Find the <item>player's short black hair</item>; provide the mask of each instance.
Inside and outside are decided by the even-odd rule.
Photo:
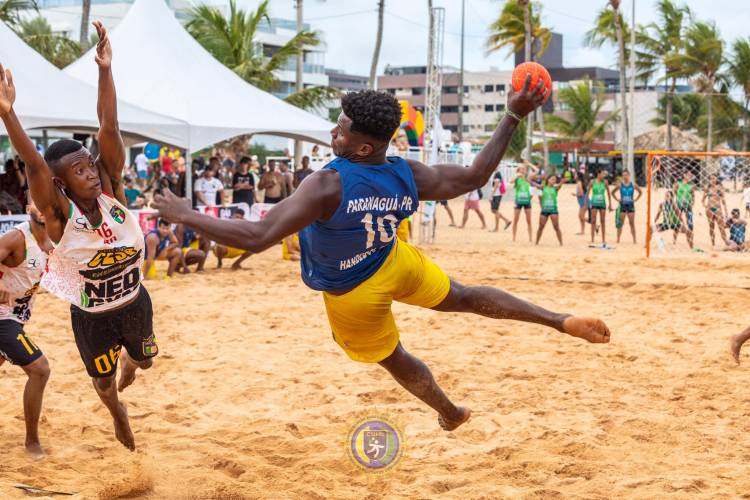
[[[342,97],[341,101],[343,113],[352,120],[351,130],[384,142],[389,141],[401,123],[401,108],[395,97],[388,93],[371,90],[348,93]]]
[[[162,218],[159,218],[157,224],[159,226],[171,226],[170,222],[166,219]]]
[[[241,208],[236,208],[235,211],[235,215],[240,215],[244,218],[246,214],[245,210]]]
[[[239,163],[242,164],[249,163],[252,161],[250,157],[246,156],[244,156],[240,159]]]
[[[61,139],[52,144],[44,153],[44,158],[48,165],[58,161],[63,157],[71,153],[78,151],[83,148],[82,143],[71,139]]]

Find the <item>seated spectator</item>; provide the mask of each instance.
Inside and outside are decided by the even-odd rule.
[[[286,237],[282,242],[282,257],[284,260],[295,261],[300,261],[300,252],[299,237],[297,232],[294,235]]]
[[[736,208],[731,210],[731,217],[726,220],[726,225],[729,229],[730,236],[725,250],[730,251],[742,252],[747,250],[745,241],[746,235],[746,230],[747,222],[743,219],[741,219],[741,210]]]
[[[222,268],[223,264],[223,259],[229,259],[238,258],[232,265],[231,270],[237,270],[241,269],[241,264],[252,255],[252,252],[222,245],[216,244],[214,248],[214,253],[218,260],[217,269]],[[244,219],[245,213],[243,209],[239,209],[233,214],[232,218],[237,219]]]
[[[171,229],[171,224],[164,219],[159,219],[156,228],[145,235],[145,252],[144,275],[145,279],[151,279],[156,277],[156,266],[153,264],[158,260],[165,260],[169,262],[166,276],[171,278],[182,257],[181,248],[174,234]]]
[[[255,181],[253,175],[249,170],[251,159],[248,157],[243,157],[240,161],[237,172],[233,174],[232,185],[233,192],[232,197],[232,203],[246,203],[250,206],[252,206],[254,199],[254,195]]]
[[[201,236],[192,229],[187,227],[182,224],[177,224],[174,230],[175,237],[181,244],[182,257],[178,265],[176,270],[184,274],[190,273],[189,265],[197,264],[196,272],[202,272],[211,246],[211,242]]]

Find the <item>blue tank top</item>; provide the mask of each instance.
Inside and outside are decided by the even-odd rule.
[[[338,171],[341,184],[341,203],[332,216],[325,222],[316,221],[299,232],[302,278],[306,285],[314,290],[339,292],[352,289],[373,275],[383,264],[392,248],[398,224],[416,211],[418,202],[418,193],[411,168],[406,160],[398,157],[387,157],[387,163],[380,165],[368,165],[356,164],[339,157],[323,167]]]
[[[627,186],[623,184],[620,185],[620,191],[621,203],[625,205],[632,205],[634,202],[634,186],[632,182]]]
[[[186,227],[184,229],[183,236],[182,247],[185,248],[189,247],[193,242],[197,240],[197,236],[194,230]]]
[[[739,245],[743,244],[745,240],[745,234],[746,228],[744,224],[734,223],[730,223],[730,239]]]
[[[159,240],[159,244],[158,242],[156,253],[156,257],[170,244],[170,238],[168,234],[165,238],[161,238],[158,229],[150,230],[144,237],[144,241],[149,235],[154,234]],[[148,245],[145,245],[144,252],[144,258],[148,259],[149,255],[148,254]]]

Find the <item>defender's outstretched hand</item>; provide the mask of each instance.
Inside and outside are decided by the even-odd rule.
[[[102,68],[106,69],[111,67],[112,53],[111,45],[109,41],[107,31],[100,21],[94,21],[92,24],[96,29],[99,40],[97,44],[95,59],[96,63]]]
[[[0,63],[0,116],[7,115],[11,110],[15,101],[16,93],[10,68],[6,70]]]
[[[522,117],[524,117],[530,113],[535,109],[544,103],[547,91],[544,85],[544,81],[540,78],[535,87],[531,89],[531,74],[528,74],[523,87],[518,93],[511,88],[508,98],[507,106],[510,111]]]
[[[163,194],[156,194],[151,205],[154,209],[158,210],[161,217],[173,223],[181,223],[185,215],[190,213],[191,209],[188,200],[178,197],[167,189]]]

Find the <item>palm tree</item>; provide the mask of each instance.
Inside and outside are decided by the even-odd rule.
[[[31,47],[51,63],[57,67],[62,68],[74,62],[82,53],[81,48],[76,41],[71,40],[64,36],[53,33],[51,27],[45,18],[38,16],[37,18],[21,20],[17,27],[17,32],[22,39]]]
[[[25,10],[34,10],[38,12],[38,7],[35,0],[0,0],[0,21],[12,28],[17,27],[21,20],[19,13]]]
[[[611,113],[603,121],[597,121],[605,102],[603,83],[598,83],[595,87],[587,80],[574,86],[563,88],[557,91],[557,99],[570,110],[570,118],[552,114],[546,116],[549,129],[559,133],[564,141],[572,141],[578,143],[580,151],[586,155],[586,163],[588,163],[588,154],[593,143],[602,138],[611,122],[617,118],[618,111]]]
[[[659,18],[659,23],[651,23],[639,29],[637,33],[638,53],[637,61],[639,73],[639,77],[647,81],[656,74],[659,69],[664,68],[666,74],[658,80],[669,82],[669,89],[667,93],[665,106],[667,129],[667,139],[666,150],[672,150],[672,124],[673,102],[678,78],[681,68],[676,65],[676,56],[684,52],[684,36],[688,20],[692,17],[690,10],[686,5],[677,6],[670,0],[661,0],[655,5]]]
[[[673,95],[667,94],[659,98],[657,109],[657,117],[650,121],[652,125],[659,126],[667,124],[670,131],[673,126],[684,131],[697,130],[699,118],[705,115],[705,98],[699,94],[689,93]]]
[[[381,48],[383,33],[383,26],[384,14],[385,0],[378,0],[378,23],[375,48],[372,59],[369,81],[369,86],[372,90],[375,86],[377,67]]]
[[[551,39],[551,29],[541,26],[541,5],[533,4],[528,0],[508,0],[497,19],[490,26],[491,33],[486,42],[487,54],[507,49],[509,49],[509,55],[524,51],[525,60],[532,61],[541,56],[546,50]],[[541,112],[539,118],[544,148],[544,164],[547,165],[548,157],[547,141],[544,126],[544,118]],[[533,114],[530,114],[528,119],[527,152],[531,155],[531,134],[533,130]]]
[[[687,31],[685,35],[685,53],[666,58],[669,66],[675,65],[680,68],[676,75],[687,78],[698,77],[698,85],[700,90],[706,93],[707,117],[707,150],[711,152],[713,144],[713,94],[716,89],[716,84],[724,82],[726,78],[722,71],[724,63],[723,54],[724,43],[715,24],[704,22],[695,22]]]
[[[91,0],[82,0],[82,13],[80,35],[79,43],[81,47],[85,49],[88,43],[89,22],[91,6]]]
[[[729,74],[733,83],[743,90],[743,108],[744,122],[741,145],[742,151],[747,151],[748,141],[748,109],[750,106],[750,37],[736,40],[733,46],[733,52],[731,60],[729,64]]]
[[[626,84],[625,65],[626,57],[630,54],[626,54],[625,39],[628,35],[629,29],[623,18],[619,8],[621,0],[609,0],[608,5],[601,10],[596,20],[595,27],[586,33],[584,43],[589,46],[598,48],[607,43],[616,45],[618,49],[618,58],[619,78],[623,131],[623,144],[627,144],[630,131],[626,98]],[[625,164],[630,165],[629,159]]]
[[[189,33],[214,57],[250,84],[269,92],[276,90],[281,85],[276,73],[283,69],[291,58],[304,51],[304,47],[314,47],[320,43],[318,36],[311,31],[300,31],[288,42],[274,51],[263,50],[261,43],[256,41],[256,32],[261,22],[270,22],[268,11],[269,0],[264,0],[254,12],[247,12],[237,7],[236,0],[230,0],[228,16],[224,16],[221,10],[211,5],[201,4],[190,9],[186,26]],[[339,96],[338,89],[322,86],[314,86],[291,94],[285,98],[286,101],[306,109],[321,109],[331,100]]]

